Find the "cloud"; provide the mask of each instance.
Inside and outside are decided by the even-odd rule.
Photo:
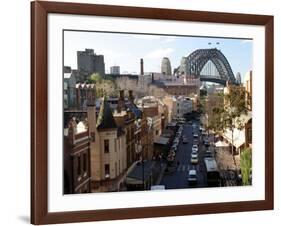
[[[123,52],[119,52],[113,51],[109,49],[104,49],[98,53],[104,55],[105,58],[118,58],[122,57],[127,56],[127,54]]]
[[[176,40],[174,37],[168,37],[164,39],[163,42],[164,43],[168,43],[172,42]]]
[[[252,38],[251,40],[247,39],[243,40],[240,42],[243,44],[248,43],[252,43]]]
[[[169,56],[173,51],[174,53],[174,49],[170,48],[162,48],[152,51],[145,56],[145,57],[154,59],[159,58],[165,57]]]

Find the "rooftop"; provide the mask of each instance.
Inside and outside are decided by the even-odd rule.
[[[103,101],[101,105],[96,125],[97,129],[108,129],[117,128],[116,122],[115,121],[109,104],[106,99],[107,98],[103,98]]]
[[[167,145],[169,142],[170,138],[161,136],[159,137],[158,138],[154,143],[155,144],[163,145]]]

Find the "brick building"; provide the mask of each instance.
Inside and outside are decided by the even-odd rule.
[[[64,194],[87,193],[91,191],[90,186],[91,179],[90,166],[90,138],[89,131],[87,127],[86,122],[81,121],[77,124],[75,117],[69,121],[67,128],[64,129]]]

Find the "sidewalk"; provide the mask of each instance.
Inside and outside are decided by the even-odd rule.
[[[156,164],[159,171],[158,171],[159,173],[156,178],[155,183],[152,184],[156,185],[160,185],[160,183],[163,177],[165,170],[167,166],[167,164],[163,161],[157,161]]]
[[[218,166],[220,170],[236,170],[240,168],[240,160],[239,156],[235,156],[233,157],[229,150],[225,149],[216,148],[215,154],[215,158],[217,162]],[[235,159],[235,163],[234,161],[234,157]]]
[[[222,186],[237,186],[238,181],[237,180],[237,171],[240,167],[240,160],[238,155],[238,157],[236,156],[233,157],[229,150],[227,149],[217,149],[216,147],[216,154],[215,156],[220,173],[222,181]]]

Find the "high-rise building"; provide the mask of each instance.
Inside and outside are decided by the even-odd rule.
[[[187,74],[187,57],[182,57],[179,70],[180,74]]]
[[[90,75],[94,73],[97,73],[103,76],[105,73],[104,55],[96,55],[93,49],[85,49],[85,51],[77,51],[77,63],[79,74],[84,76],[84,80],[85,79]]]
[[[120,73],[120,66],[111,66],[110,69],[110,74],[119,75]]]
[[[236,75],[236,80],[237,84],[239,84],[240,86],[241,82],[241,75],[239,71]]]
[[[172,74],[171,71],[171,64],[169,58],[165,57],[162,59],[161,68],[161,73],[166,75],[170,75]]]

